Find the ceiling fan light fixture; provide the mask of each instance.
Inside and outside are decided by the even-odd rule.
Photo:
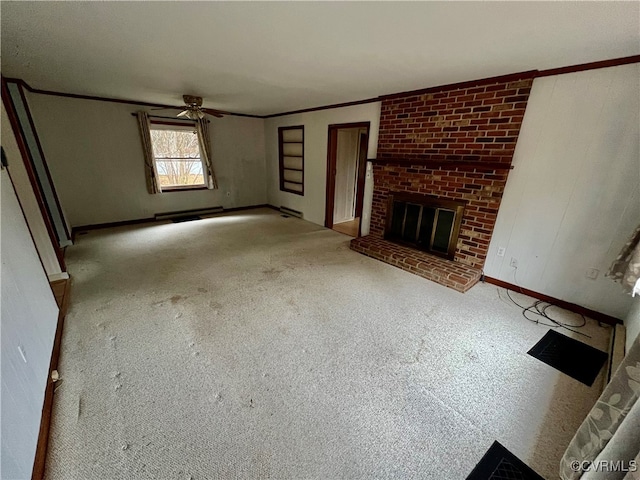
[[[203,99],[200,97],[188,95],[183,95],[183,99],[185,103],[182,111],[176,115],[177,117],[183,119],[198,120],[206,118],[206,115],[210,115],[220,119],[225,113],[214,109],[202,108]],[[179,107],[168,107],[178,109]],[[159,109],[165,109],[164,107]]]
[[[203,112],[198,108],[189,108],[177,114],[177,117],[182,118],[187,118],[192,120],[196,120],[204,118],[205,116],[204,112]]]
[[[203,101],[202,97],[190,95],[183,95],[183,100],[186,105],[197,107],[201,107],[203,102]]]

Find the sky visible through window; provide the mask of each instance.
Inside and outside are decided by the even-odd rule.
[[[151,129],[151,137],[159,180],[161,187],[195,186],[204,185],[203,169],[197,135],[195,130],[179,129],[181,130]]]

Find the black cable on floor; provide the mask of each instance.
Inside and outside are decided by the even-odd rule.
[[[522,315],[528,320],[534,323],[553,328],[563,328],[575,333],[591,338],[591,336],[574,329],[580,328],[586,325],[586,318],[581,313],[582,323],[578,325],[574,325],[562,322],[553,318],[549,314],[545,313],[547,309],[555,305],[551,303],[538,300],[528,307],[521,305],[514,300],[511,296],[508,289],[505,288],[507,296],[512,303],[522,309]],[[527,314],[528,312],[536,316],[538,316],[531,319]],[[538,318],[540,317],[552,323],[546,323]]]

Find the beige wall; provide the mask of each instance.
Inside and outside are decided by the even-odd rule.
[[[306,220],[324,226],[326,198],[326,177],[328,125],[370,121],[368,158],[375,158],[377,151],[377,145],[380,111],[380,102],[367,104],[304,113],[272,118],[265,121],[265,134],[268,192],[269,203],[275,206],[285,206],[302,212]],[[305,125],[305,143],[304,147],[305,163],[305,196],[279,191],[278,126]],[[365,189],[362,228],[364,234],[368,233],[371,205],[372,178],[368,169]]]
[[[534,81],[513,161],[514,168],[509,176],[490,246],[485,269],[485,274],[520,286],[623,319],[631,307],[631,297],[623,294],[619,285],[605,277],[605,273],[636,226],[640,209],[640,97],[638,93],[639,64],[634,64],[541,78]],[[599,269],[597,280],[586,278],[587,269]],[[505,257],[497,257],[498,247],[506,247]],[[517,271],[509,266],[512,257],[518,260]]]
[[[211,137],[213,162],[219,185],[219,190],[176,192],[153,195],[147,194],[144,174],[142,150],[136,119],[130,114],[140,108],[131,105],[29,93],[28,99],[34,120],[59,198],[68,220],[72,226],[96,224],[153,217],[157,213],[221,206],[229,208],[262,204],[267,202],[264,148],[264,123],[262,119],[228,116],[221,119],[211,119]],[[154,112],[159,115],[171,116],[175,111]]]
[[[53,276],[62,272],[50,237],[47,230],[27,173],[26,169],[5,109],[2,104],[1,124],[2,145],[5,151],[13,184],[40,258],[47,274]]]

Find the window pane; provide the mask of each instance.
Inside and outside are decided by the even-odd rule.
[[[406,205],[405,203],[397,202],[393,202],[393,209],[391,225],[390,232],[393,236],[400,237],[402,236],[402,228],[404,220]]]
[[[448,247],[455,216],[455,212],[450,210],[438,209],[438,217],[432,249],[436,251],[443,252],[443,253],[448,251]]]
[[[417,243],[421,246],[425,247],[429,247],[431,239],[432,232],[434,219],[435,215],[435,208],[423,206],[423,211],[419,235],[418,241]]]
[[[406,206],[406,210],[405,223],[402,238],[404,240],[412,242],[416,242],[417,238],[417,230],[421,207],[415,204],[407,203]]]
[[[204,176],[197,134],[194,130],[159,130],[151,129],[151,137],[160,186],[164,187],[198,185],[204,185]]]

